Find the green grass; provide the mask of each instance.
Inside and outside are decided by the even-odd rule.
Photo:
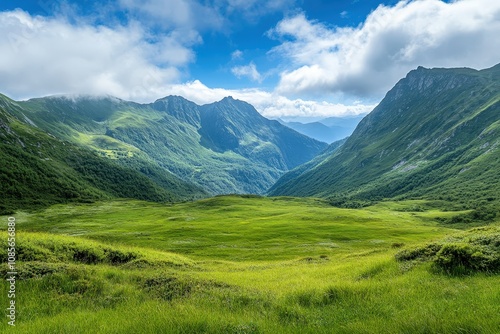
[[[500,277],[488,270],[452,276],[431,262],[396,260],[395,255],[428,244],[452,240],[480,242],[492,231],[498,231],[498,223],[468,232],[459,231],[451,224],[441,224],[442,219],[466,212],[439,211],[431,201],[385,202],[357,210],[332,207],[322,200],[312,199],[223,196],[193,202],[170,205],[126,200],[79,205],[57,205],[36,213],[17,213],[18,271],[18,319],[15,332],[24,333],[390,333],[496,333],[500,327]],[[1,293],[0,304],[7,305],[7,295]],[[12,331],[3,320],[0,331]],[[7,235],[3,232],[0,241],[5,244]],[[7,287],[6,281],[1,282],[3,292]],[[6,226],[6,217],[1,217],[2,224]],[[5,275],[5,264],[0,271]]]
[[[443,235],[449,231],[444,228],[439,228],[436,223],[423,224],[421,217],[430,213],[388,212],[387,205],[383,204],[362,210],[338,209],[321,200],[312,199],[258,198],[251,199],[239,197],[223,196],[199,201],[170,205],[131,201],[104,202],[98,205],[92,204],[63,205],[55,206],[37,214],[22,216],[18,220],[23,229],[80,236],[110,243],[130,245],[186,254],[198,259],[257,260],[275,260],[292,259],[296,257],[325,254],[351,254],[356,251],[388,249],[393,242],[400,243]],[[440,213],[444,217],[455,213]]]

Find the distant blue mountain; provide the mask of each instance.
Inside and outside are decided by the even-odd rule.
[[[306,123],[290,121],[278,120],[284,125],[294,130],[307,136],[323,142],[329,143],[329,144],[344,138],[350,136],[358,124],[364,116],[356,116],[348,118],[330,117],[314,122]]]

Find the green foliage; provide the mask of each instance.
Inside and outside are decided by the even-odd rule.
[[[438,218],[438,222],[439,221],[446,224],[463,224],[467,225],[474,224],[478,224],[478,223],[482,224],[494,221],[497,215],[498,210],[492,206],[488,207],[483,206],[478,208],[477,208],[468,212],[457,215],[447,218]]]
[[[442,244],[431,243],[424,246],[417,247],[415,248],[405,249],[399,252],[395,256],[396,260],[400,261],[423,260],[427,260],[435,256],[439,251],[442,247]]]
[[[336,196],[338,197],[331,197],[326,200],[330,203],[330,205],[341,208],[346,208],[357,209],[370,206],[374,204],[374,202],[373,201],[363,200],[359,200],[351,199],[340,197]]]
[[[144,257],[139,253],[118,248],[106,246],[92,241],[78,239],[36,234],[26,234],[17,238],[16,249],[16,255],[18,260],[24,262],[47,262],[52,263],[61,262],[68,263],[99,264],[104,263],[114,265],[120,265]],[[0,257],[6,259],[7,257],[7,238],[0,243],[4,246],[0,251]]]
[[[17,273],[17,278],[20,280],[25,280],[33,278],[37,278],[38,279],[51,274],[59,272],[65,272],[71,265],[64,263],[60,263],[44,262],[48,259],[46,257],[42,260],[28,261],[18,264],[16,269]],[[8,277],[7,273],[10,271],[5,262],[0,269],[0,274],[3,279]]]
[[[431,261],[439,268],[450,274],[467,274],[480,271],[487,272],[500,272],[500,228],[496,227],[483,227],[470,230],[458,235],[450,237],[439,243],[433,243],[411,249],[404,250],[394,255],[398,261],[409,261],[414,260],[427,261]]]

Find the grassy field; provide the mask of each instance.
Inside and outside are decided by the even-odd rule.
[[[387,202],[360,209],[339,209],[317,199],[222,196],[193,202],[170,205],[127,200],[79,205],[57,205],[36,213],[19,213],[15,215],[17,222],[18,277],[16,294],[17,318],[15,330],[7,325],[7,317],[0,323],[0,331],[24,333],[500,333],[500,276],[487,269],[497,265],[496,249],[500,246],[499,222],[465,233],[462,226],[438,223],[463,212],[437,210],[437,204],[421,201]],[[472,242],[471,253],[485,265],[472,272],[446,271],[448,264],[444,248],[431,254],[426,251],[436,245]],[[8,305],[6,280],[2,280],[1,305]],[[0,235],[2,257],[6,258],[6,232]],[[6,231],[7,219],[1,217],[2,227]],[[8,267],[1,267],[4,277]]]

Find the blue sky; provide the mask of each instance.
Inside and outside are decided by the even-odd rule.
[[[399,79],[418,66],[433,67],[461,67],[486,68],[500,62],[500,5],[498,1],[480,0],[441,1],[437,0],[401,1],[352,0],[346,1],[296,0],[130,0],[100,1],[2,0],[0,7],[0,92],[17,99],[56,94],[107,94],[134,101],[150,102],[169,94],[181,95],[200,104],[216,101],[228,95],[250,102],[264,115],[270,117],[310,117],[345,116],[368,113]]]

